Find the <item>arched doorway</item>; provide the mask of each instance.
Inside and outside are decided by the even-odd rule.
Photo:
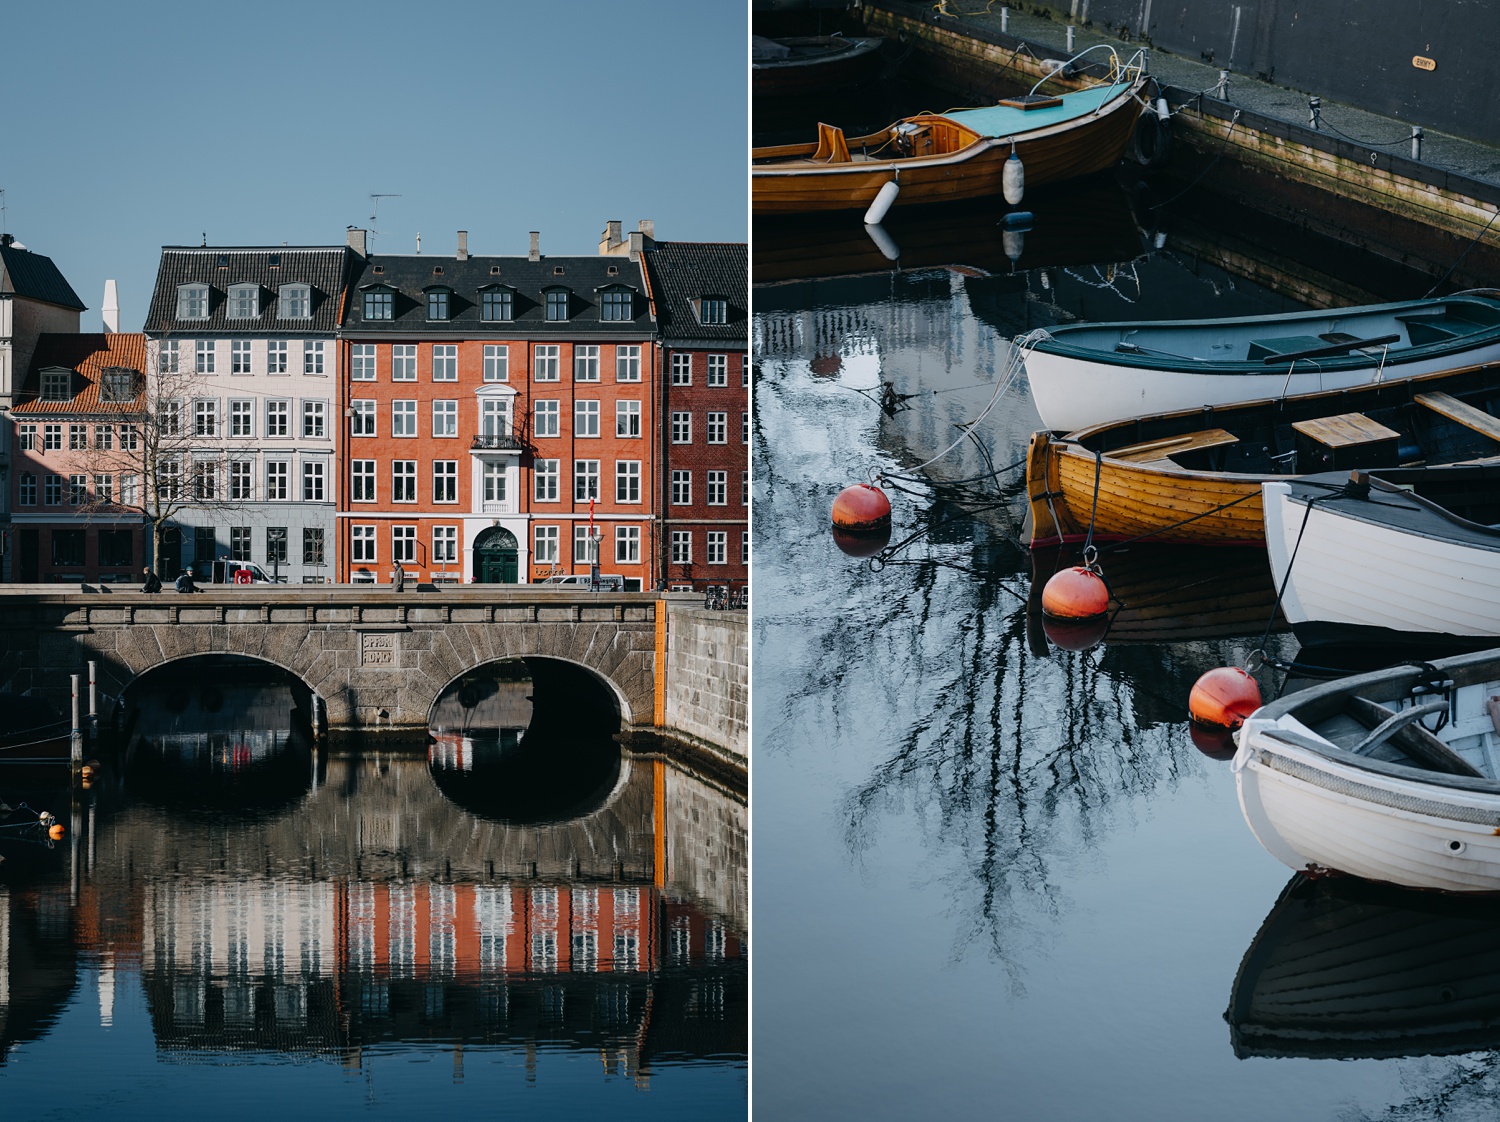
[[[511,532],[501,527],[492,527],[479,535],[474,544],[474,570],[478,583],[496,583],[513,584],[518,582],[518,541]]]

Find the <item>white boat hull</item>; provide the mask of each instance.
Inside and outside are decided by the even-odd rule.
[[[1320,371],[1313,362],[1300,362],[1289,377],[1286,368],[1267,372],[1216,372],[1205,362],[1202,370],[1187,371],[1108,363],[1035,350],[1025,360],[1032,396],[1045,428],[1066,433],[1123,419],[1362,386],[1377,380],[1377,373],[1386,381],[1414,377],[1471,365],[1500,361],[1500,342],[1466,351],[1459,357],[1448,354],[1382,367],[1375,357],[1367,364]]]
[[[1280,606],[1289,623],[1306,639],[1314,625],[1400,634],[1483,638],[1500,636],[1500,540],[1492,547],[1404,531],[1394,526],[1353,517],[1338,509],[1290,500],[1288,483],[1267,482],[1262,487],[1267,550],[1275,587],[1285,589]]]
[[[1268,737],[1278,723],[1253,718],[1242,727],[1234,766],[1242,812],[1256,837],[1272,856],[1294,870],[1331,871],[1410,887],[1457,892],[1500,892],[1500,794],[1466,791],[1369,772]]]

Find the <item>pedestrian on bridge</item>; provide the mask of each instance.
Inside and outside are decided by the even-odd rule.
[[[162,589],[162,584],[159,578],[153,571],[150,566],[146,566],[143,571],[145,579],[142,589],[142,593],[159,593]]]

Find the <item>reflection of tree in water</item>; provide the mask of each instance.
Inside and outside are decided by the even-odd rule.
[[[1493,1119],[1500,1103],[1500,1053],[1489,1051],[1448,1058],[1411,1061],[1403,1065],[1402,1081],[1406,1096],[1373,1113],[1354,1106],[1339,1115],[1344,1122],[1462,1122]]]
[[[1123,808],[1176,781],[1198,761],[1178,722],[1187,716],[1181,702],[1171,725],[1138,724],[1139,715],[1165,716],[1179,675],[1167,672],[1180,659],[1169,654],[1030,654],[1025,629],[1026,553],[1009,542],[1003,490],[992,489],[996,517],[976,519],[925,493],[897,499],[895,542],[913,532],[913,506],[934,530],[879,573],[833,552],[826,524],[832,495],[878,450],[878,411],[858,399],[853,407],[791,363],[766,362],[756,389],[757,525],[757,696],[777,707],[757,729],[764,750],[787,752],[810,743],[867,743],[878,760],[839,805],[847,842],[857,860],[870,850],[890,813],[907,806],[920,823],[924,845],[959,855],[948,873],[957,951],[979,942],[1017,977],[1020,944],[1041,939],[1036,913],[1056,918],[1065,902],[1065,872],[1095,849]],[[1016,457],[1014,448],[1000,447],[993,459],[1002,466]]]

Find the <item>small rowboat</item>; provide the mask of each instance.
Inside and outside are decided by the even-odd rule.
[[[1268,555],[1277,588],[1283,588],[1282,607],[1303,645],[1418,644],[1448,653],[1500,644],[1500,492],[1500,463],[1445,466],[1330,474],[1263,484],[1263,500]]]
[[[1033,548],[1061,541],[1149,539],[1153,541],[1227,545],[1264,545],[1261,484],[1317,472],[1452,463],[1500,456],[1500,369],[1484,366],[1343,390],[1143,417],[1084,429],[1057,440],[1046,430],[1033,433],[1026,465]]]
[[[1028,337],[1027,376],[1043,425],[1056,431],[1070,431],[1133,416],[1345,388],[1380,380],[1411,377],[1500,360],[1500,299],[1476,292],[1448,297],[1330,310],[1212,320],[1078,324],[1051,328]]]
[[[752,154],[752,202],[755,215],[868,209],[888,185],[895,184],[894,205],[947,202],[1001,194],[1007,161],[1014,151],[1022,166],[1028,188],[1108,170],[1118,163],[1132,139],[1147,79],[1140,54],[1122,67],[1115,57],[1109,82],[1052,97],[1033,91],[994,106],[907,117],[870,136],[846,138],[840,128],[821,124],[816,142],[753,149]]]
[[[1402,886],[1456,892],[1500,892],[1500,692],[1500,651],[1491,650],[1421,665],[1408,664],[1315,686],[1259,708],[1241,727],[1233,764],[1242,811],[1254,835],[1272,856],[1296,871],[1341,873]]]
[[[832,35],[770,39],[759,36],[752,36],[752,92],[757,97],[778,97],[799,96],[827,89],[853,87],[877,77],[881,68],[880,48],[885,40],[878,37],[856,38]]]

